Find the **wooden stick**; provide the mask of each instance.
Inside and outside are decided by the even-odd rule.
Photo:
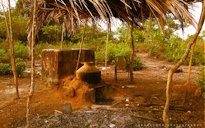
[[[36,38],[36,32],[37,18],[36,13],[37,15],[37,0],[34,0],[33,3],[34,7],[33,8],[32,26],[31,35],[31,40],[29,37],[30,50],[31,66],[31,80],[28,92],[27,101],[27,106],[26,111],[27,109],[26,116],[26,128],[29,128],[31,124],[30,123],[30,117],[31,101],[32,97],[33,97],[35,85],[34,77],[35,73],[35,61],[34,50]]]

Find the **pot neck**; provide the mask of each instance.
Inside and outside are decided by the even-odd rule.
[[[91,66],[96,64],[93,62],[83,62],[84,66],[85,65]]]

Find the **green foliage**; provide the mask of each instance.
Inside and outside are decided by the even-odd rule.
[[[116,36],[117,34],[118,40],[120,40],[122,42],[127,43],[129,44],[131,39],[129,38],[131,38],[130,35],[130,30],[128,24],[124,23],[123,23],[119,29],[118,27],[118,29],[115,33]],[[137,43],[141,43],[145,41],[145,31],[142,30],[138,28],[135,28],[134,31],[134,42]]]
[[[8,49],[9,47],[8,41],[3,39],[2,39],[0,43],[0,48],[4,49]]]
[[[108,61],[111,62],[115,59],[116,56],[121,56],[128,57],[131,51],[130,46],[128,44],[121,42],[110,41],[108,47]],[[106,48],[105,43],[100,43],[100,46],[99,43],[83,43],[82,48],[88,48],[95,49],[95,58],[97,63],[101,63],[105,61],[105,54]],[[41,58],[41,51],[46,48],[59,49],[60,47],[60,43],[56,44],[40,43],[36,45],[36,56],[37,58]],[[68,44],[64,44],[64,48],[80,48],[80,43],[66,43]]]
[[[20,58],[24,60],[29,58],[29,51],[28,47],[23,44],[19,41],[16,41],[14,45],[14,52],[15,58]],[[10,50],[7,44],[9,43],[5,41],[5,42],[0,43],[0,48],[1,46],[0,51],[0,63],[9,63],[10,61],[10,57],[11,59],[10,54]]]
[[[201,69],[200,67],[200,72],[196,80],[196,84],[202,91],[203,92],[202,96],[205,100],[205,67],[204,65]]]
[[[168,24],[168,28],[164,29],[164,31],[163,32],[159,30],[159,27],[156,22],[152,21],[146,21],[144,24],[144,29],[134,29],[134,39],[136,48],[138,48],[138,51],[143,52],[148,52],[150,56],[154,56],[157,58],[166,60],[172,62],[176,63],[181,58],[185,51],[187,46],[187,44],[191,38],[190,36],[187,40],[184,40],[172,33],[177,29],[179,28],[179,24],[177,24],[173,21],[171,20],[167,22]],[[194,56],[193,61],[193,65],[205,64],[203,57],[203,49],[204,41],[201,37],[197,40],[197,44],[195,48]],[[124,42],[129,43],[130,41],[130,32],[129,27],[127,24],[123,24],[117,31],[115,34],[117,35],[119,42]],[[190,59],[186,59],[184,63],[184,64],[188,64],[189,60]]]
[[[163,43],[163,45],[160,46],[162,46],[163,50],[164,51],[159,52],[159,57],[163,59],[167,60],[171,62],[177,62],[182,56],[185,51],[186,46],[184,45],[186,45],[185,42],[184,42],[178,37],[174,35],[171,35],[169,39],[168,39],[164,42],[161,42],[161,44]]]
[[[1,43],[0,44],[0,63],[10,62],[10,54],[9,49],[8,42],[4,41]]]
[[[131,50],[130,45],[126,44],[128,43],[122,42],[114,43],[110,42],[108,46],[108,61],[113,62],[111,61],[115,59],[115,57],[120,56],[129,57]]]
[[[1,20],[0,21],[0,29],[1,27],[0,32],[0,38],[2,39],[6,39],[6,33],[7,33],[6,29],[6,25],[3,19]]]
[[[86,26],[86,28],[84,40],[82,46],[82,48],[88,48],[95,49],[95,55],[96,61],[97,63],[101,63],[105,61],[106,41],[106,32],[100,31],[96,28],[90,27],[91,26]],[[111,62],[113,61],[116,56],[129,56],[130,52],[131,51],[130,46],[128,43],[116,40],[111,37],[108,46],[108,61]],[[80,48],[82,37],[84,31],[84,27],[80,27],[76,34],[73,37],[70,41],[67,41],[67,39],[63,45],[63,48]],[[36,54],[38,58],[40,58],[42,49],[47,48],[60,48],[60,43],[50,44],[41,42],[36,45]]]
[[[15,42],[14,47],[15,58],[28,59],[29,57],[29,51],[28,47],[23,44],[20,42]]]
[[[4,57],[6,52],[4,49],[0,48],[0,63],[3,59],[4,61]]]
[[[12,75],[13,74],[12,71],[12,67],[10,63],[0,63],[0,75]],[[20,61],[19,60],[18,58],[16,61],[16,71],[18,76],[21,76],[23,73],[26,67],[26,64],[24,62]]]
[[[12,74],[11,65],[12,64],[8,64],[0,63],[0,75],[7,75]]]
[[[105,61],[105,50],[101,50],[97,49],[95,52],[95,57],[96,63],[104,63]]]
[[[26,67],[26,65],[23,61],[26,59],[28,59],[29,55],[29,51],[27,46],[23,45],[20,41],[16,41],[14,45],[14,53],[16,60],[16,66],[17,76],[22,75],[22,74]],[[11,58],[10,55],[10,50],[8,44],[8,42],[4,41],[1,43],[0,44],[0,75],[10,75],[14,74],[12,72],[12,67],[10,63],[11,60],[9,59]]]
[[[115,35],[117,35],[119,41],[127,43],[130,42],[130,32],[128,24],[123,23],[119,29],[118,27],[118,29],[115,33]]]
[[[107,32],[101,31],[97,28],[96,27],[86,26],[85,28],[83,27],[85,26],[80,26],[77,31],[75,35],[72,37],[70,41],[73,43],[79,43],[82,39],[82,37],[83,33],[84,33],[84,42],[83,42],[84,44],[91,43],[95,45],[96,43],[99,44],[104,43],[106,40],[106,33]],[[84,32],[84,28],[85,29],[85,33]]]
[[[200,72],[196,80],[196,83],[199,88],[203,90],[203,95],[205,96],[205,67],[202,67],[200,70]],[[204,97],[204,98],[205,98],[205,97]]]
[[[27,24],[29,20],[29,18],[27,17],[16,15],[18,16],[13,16],[12,19],[13,23],[12,21],[13,35],[14,40],[27,41],[27,30],[26,32],[27,28]]]
[[[135,42],[139,43],[143,43],[145,40],[145,31],[143,31],[139,29],[135,29],[134,34]]]
[[[139,71],[139,70],[142,70],[144,68],[144,66],[141,60],[140,57],[136,56],[134,57],[134,60],[133,60],[133,69],[134,71]],[[129,63],[127,64],[127,69],[129,69],[130,68],[130,64]],[[129,62],[129,61],[128,62]]]
[[[140,58],[139,57],[135,57],[134,59],[133,66],[133,70],[135,71],[142,70],[144,66]]]
[[[26,31],[27,27],[28,17],[24,17],[19,15],[13,15],[12,17],[12,21],[13,35],[13,39],[16,40],[26,41],[27,39],[27,33]],[[0,21],[0,38],[2,39],[6,39],[7,35],[5,34],[7,33],[5,20],[3,19],[1,20]]]
[[[43,26],[41,29],[42,33],[41,38],[42,41],[46,41],[50,43],[52,43],[56,42],[57,43],[59,39],[60,41],[61,33],[61,26],[59,25],[49,25],[47,26]]]
[[[192,38],[191,37],[186,40],[184,40],[174,34],[173,35],[174,30],[178,29],[179,25],[170,20],[168,23],[168,28],[164,29],[162,33],[159,29],[158,25],[154,22],[147,21],[144,25],[144,29],[143,30],[139,29],[135,29],[134,31],[134,35],[135,45],[138,49],[140,51],[147,52],[151,55],[156,57],[157,58],[166,60],[172,62],[178,62],[178,61],[183,55],[186,49],[188,41]],[[197,44],[195,48],[194,56],[193,61],[193,65],[198,65],[203,64],[205,63],[203,57],[203,46],[205,42],[202,38],[197,39]],[[129,27],[127,24],[123,24],[121,28],[119,28],[116,34],[118,35],[119,43],[120,41],[129,43],[130,39],[130,32]],[[184,64],[188,64],[189,60],[189,56],[188,55],[188,59],[185,60]]]
[[[18,76],[22,76],[22,75],[26,68],[26,64],[24,62],[20,61],[18,61],[20,62],[16,61],[16,71]]]
[[[203,54],[203,45],[202,47],[198,47],[198,45],[195,49],[193,57],[192,65],[204,65],[205,64],[205,60]]]

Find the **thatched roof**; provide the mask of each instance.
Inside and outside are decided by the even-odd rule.
[[[37,26],[40,27],[45,20],[49,17],[53,17],[51,18],[56,19],[62,18],[64,22],[72,24],[82,20],[82,19],[86,19],[91,18],[95,20],[95,18],[100,18],[104,20],[109,20],[112,16],[118,18],[125,22],[138,24],[140,22],[145,20],[150,17],[156,19],[162,26],[166,23],[167,15],[173,15],[177,19],[183,24],[184,22],[188,22],[194,25],[194,21],[191,15],[188,10],[188,4],[196,0],[46,0],[38,1]]]

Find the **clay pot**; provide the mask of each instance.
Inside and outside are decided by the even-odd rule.
[[[94,62],[82,62],[84,65],[76,71],[76,78],[80,80],[84,81],[88,83],[94,84],[96,83],[100,83],[101,79],[101,73],[95,66]]]

